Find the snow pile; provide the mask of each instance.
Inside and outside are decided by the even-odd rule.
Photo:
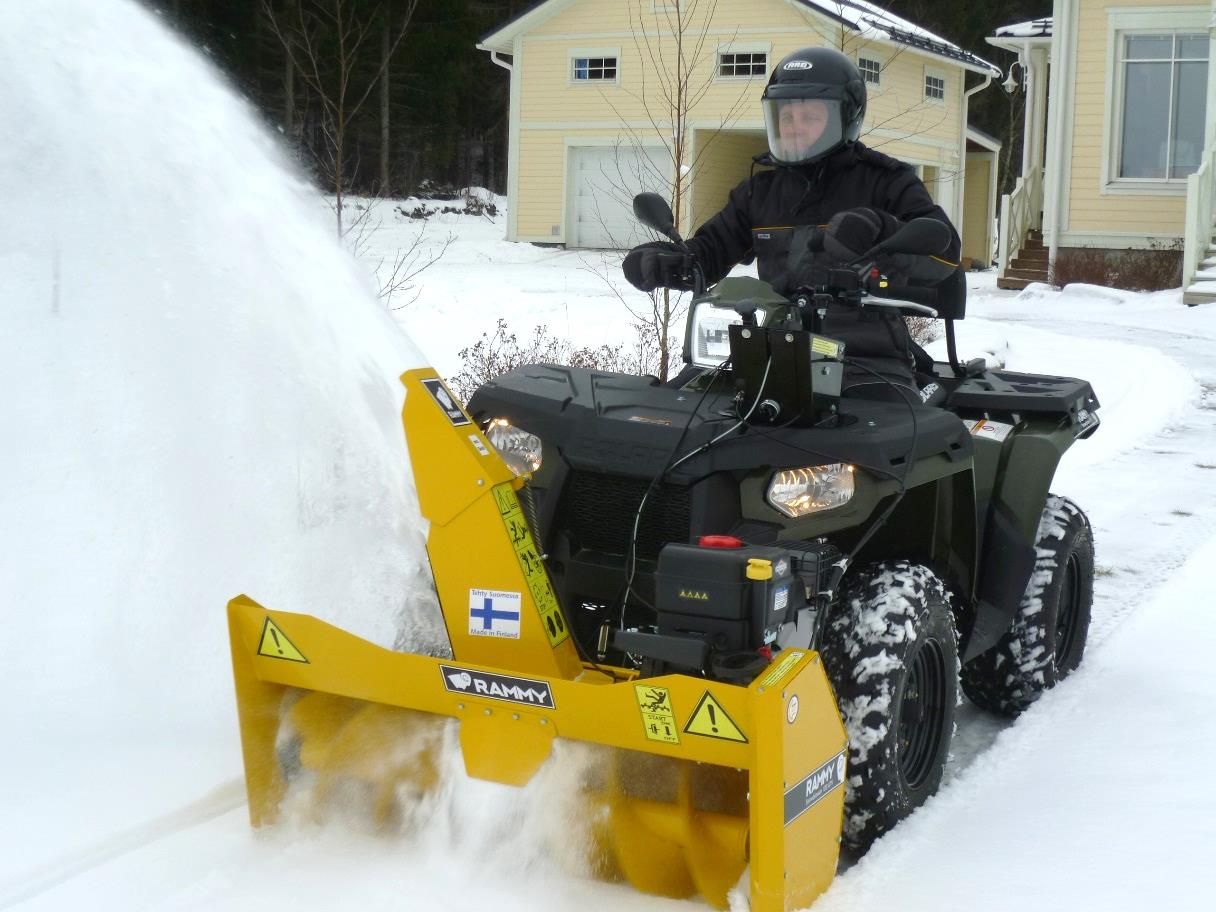
[[[309,190],[291,173],[255,118],[201,60],[134,4],[62,0],[0,6],[0,120],[14,126],[0,149],[7,215],[0,223],[0,293],[6,323],[0,341],[5,446],[0,451],[0,566],[5,612],[0,659],[10,697],[0,711],[6,746],[0,766],[0,804],[12,815],[37,807],[27,827],[3,827],[0,869],[30,864],[52,841],[84,838],[131,814],[188,800],[239,771],[225,612],[226,601],[242,591],[272,607],[320,615],[387,645],[400,623],[420,623],[422,640],[437,637],[421,524],[400,422],[402,371],[426,362],[379,305],[363,272],[339,246]],[[123,783],[127,788],[90,789],[89,777]],[[55,816],[62,810],[76,821],[69,836]]]

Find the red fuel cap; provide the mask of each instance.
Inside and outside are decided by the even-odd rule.
[[[744,547],[744,542],[737,537],[724,535],[702,535],[698,541],[698,546],[706,548],[718,548],[723,549],[740,548]]]

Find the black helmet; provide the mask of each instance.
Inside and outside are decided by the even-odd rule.
[[[819,160],[842,146],[857,140],[866,110],[866,87],[858,66],[844,54],[834,48],[805,48],[787,56],[777,64],[761,97],[772,158],[782,164],[806,164]]]

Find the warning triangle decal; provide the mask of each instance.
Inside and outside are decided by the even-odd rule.
[[[686,733],[742,743],[749,743],[747,738],[708,690],[701,698],[683,730]]]
[[[305,657],[276,625],[268,617],[265,621],[257,654],[262,656],[303,663],[309,663]]]

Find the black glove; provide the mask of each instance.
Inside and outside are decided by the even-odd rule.
[[[823,248],[834,259],[844,262],[851,262],[858,259],[878,243],[893,234],[900,226],[899,221],[889,213],[865,207],[860,207],[837,212],[829,221],[824,233]]]
[[[649,292],[661,287],[684,291],[691,290],[691,284],[683,277],[690,272],[691,265],[686,255],[675,244],[667,242],[652,242],[635,248],[625,257],[622,267],[626,279],[635,287],[645,292]]]

